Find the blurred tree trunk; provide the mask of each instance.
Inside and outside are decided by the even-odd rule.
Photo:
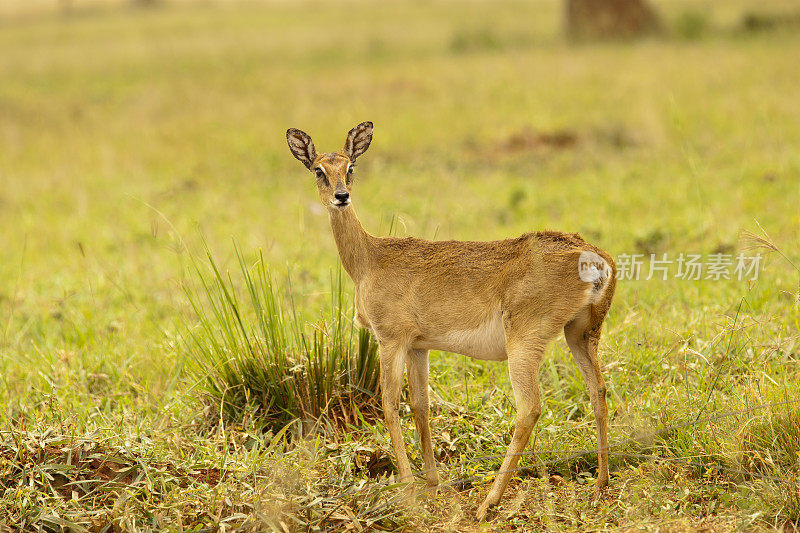
[[[658,31],[661,27],[660,19],[646,0],[566,0],[566,11],[565,18],[567,35],[571,38],[580,40],[586,39],[631,38]]]

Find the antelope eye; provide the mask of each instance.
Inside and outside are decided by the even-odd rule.
[[[318,168],[315,169],[316,178],[320,180],[324,180],[327,184],[327,177],[322,169],[318,167]]]
[[[354,170],[354,166],[350,166],[349,168],[348,166],[348,170],[347,173],[349,174],[353,174]]]

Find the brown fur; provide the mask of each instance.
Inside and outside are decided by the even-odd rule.
[[[546,347],[562,330],[589,389],[598,427],[599,464],[598,491],[608,485],[606,392],[597,351],[602,324],[612,301],[615,287],[615,265],[607,252],[585,242],[579,235],[548,231],[529,233],[513,239],[485,242],[457,241],[431,241],[414,238],[375,237],[364,230],[348,200],[353,181],[348,171],[355,158],[366,150],[372,137],[372,123],[363,123],[349,132],[344,151],[332,158],[318,155],[306,166],[316,173],[319,198],[328,209],[331,226],[343,266],[355,284],[356,321],[372,330],[379,342],[383,408],[402,481],[412,481],[412,473],[400,431],[398,411],[403,368],[407,366],[411,406],[420,436],[428,484],[438,484],[428,421],[428,349],[452,351],[483,359],[508,360],[509,372],[518,410],[514,435],[502,466],[487,497],[477,513],[482,518],[489,506],[497,504],[529,439],[540,412],[538,369]],[[578,263],[581,252],[593,252],[602,258],[611,273],[593,282],[580,280]],[[311,138],[298,130],[287,131],[291,151],[302,161],[315,152]],[[348,205],[336,205],[346,192]]]

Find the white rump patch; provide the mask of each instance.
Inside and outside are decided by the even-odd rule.
[[[578,271],[580,279],[585,282],[594,284],[595,289],[599,289],[603,282],[609,278],[611,274],[611,269],[604,259],[596,253],[591,251],[582,251],[579,257],[578,264]]]
[[[585,275],[585,281],[592,282],[597,281],[602,275],[595,265],[590,265],[589,270]]]

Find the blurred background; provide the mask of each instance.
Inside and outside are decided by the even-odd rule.
[[[378,232],[397,213],[408,231],[425,236],[492,238],[547,225],[582,231],[628,249],[640,239],[714,240],[731,247],[750,202],[765,200],[749,190],[774,189],[772,212],[789,209],[786,172],[797,170],[797,58],[800,9],[792,0],[751,1],[542,0],[527,2],[349,2],[109,0],[4,0],[0,7],[0,201],[3,206],[4,250],[17,258],[25,236],[30,256],[57,255],[71,262],[119,247],[148,250],[154,233],[162,237],[174,230],[191,239],[191,223],[200,223],[214,242],[234,234],[250,246],[266,246],[272,259],[296,261],[332,250],[323,217],[308,205],[315,202],[313,184],[287,152],[282,132],[289,126],[308,130],[321,150],[338,149],[348,128],[364,119],[376,122],[375,144],[363,162],[356,206],[369,229]],[[3,260],[6,278],[19,265]]]

